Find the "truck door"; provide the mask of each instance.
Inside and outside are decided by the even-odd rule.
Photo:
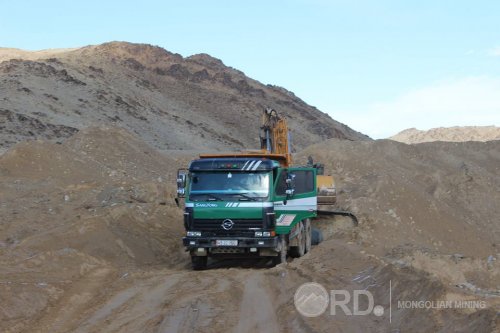
[[[304,219],[316,216],[317,206],[316,171],[314,168],[290,168],[286,169],[281,169],[278,173],[274,188],[274,205],[276,216],[276,231],[278,234],[287,233],[292,229],[295,224]],[[293,189],[293,194],[286,195],[286,189]],[[290,184],[287,185],[287,179],[291,179]]]

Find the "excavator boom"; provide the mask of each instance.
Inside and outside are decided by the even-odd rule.
[[[261,151],[266,154],[276,154],[285,156],[287,166],[292,165],[291,144],[290,135],[286,119],[280,116],[275,109],[267,108],[263,111],[260,137],[261,145]]]

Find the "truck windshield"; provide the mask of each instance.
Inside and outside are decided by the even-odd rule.
[[[269,174],[262,172],[249,173],[241,172],[193,172],[191,175],[191,182],[189,199],[195,201],[221,201],[219,200],[230,201],[236,200],[243,201],[261,201],[269,196]]]

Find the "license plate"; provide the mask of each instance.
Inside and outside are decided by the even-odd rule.
[[[238,241],[236,240],[216,240],[216,246],[236,246],[238,245]]]

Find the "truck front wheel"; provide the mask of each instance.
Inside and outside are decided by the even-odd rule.
[[[304,222],[305,221],[300,221],[299,228],[299,232],[297,236],[297,246],[291,246],[289,252],[290,256],[296,258],[300,257],[304,255],[306,251],[307,242],[307,238],[306,233],[307,235],[306,226]]]
[[[273,260],[273,265],[275,266],[282,263],[286,263],[287,249],[287,242],[285,236],[286,235],[280,235],[280,252],[276,255],[278,256],[273,257],[272,262]]]
[[[192,266],[193,269],[196,270],[201,270],[206,269],[207,265],[208,257],[206,256],[191,256]]]

